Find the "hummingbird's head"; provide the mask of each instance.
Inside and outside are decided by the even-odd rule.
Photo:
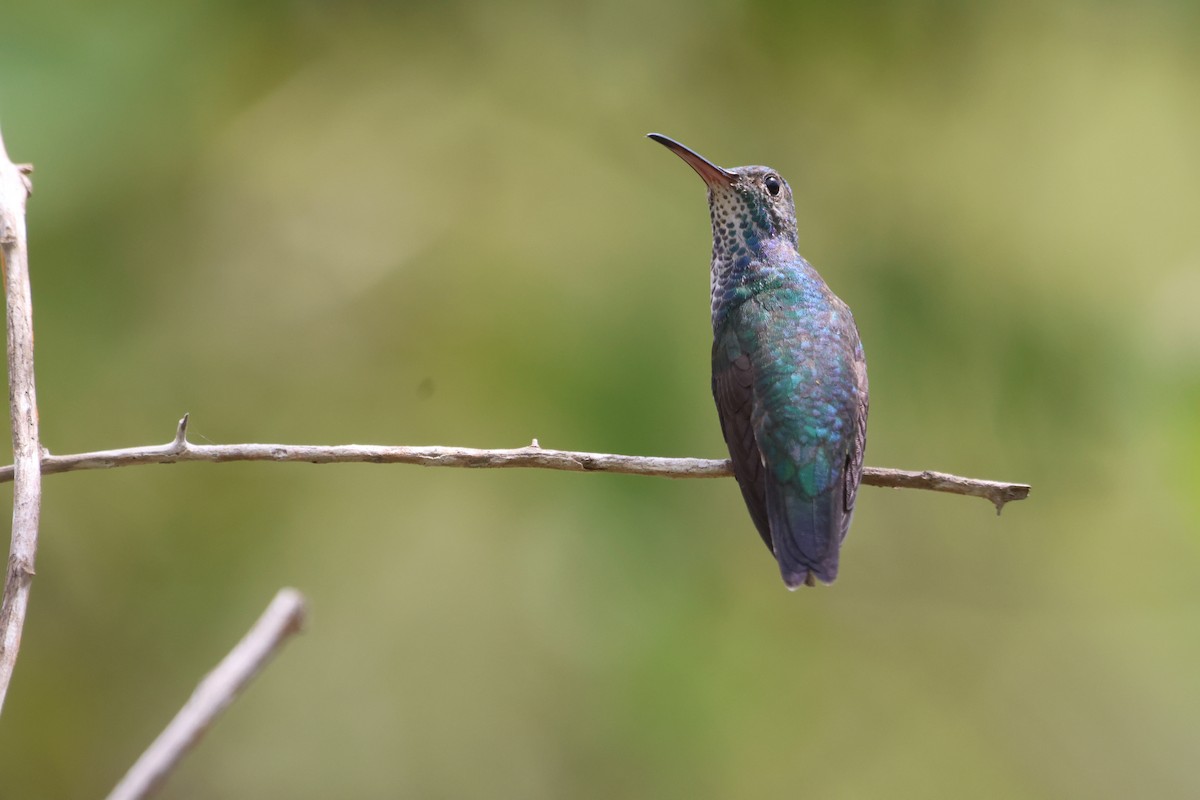
[[[786,181],[770,167],[748,166],[727,169],[719,167],[685,146],[661,134],[651,133],[648,137],[664,145],[692,167],[707,185],[714,242],[714,255],[740,256],[747,252],[753,256],[761,255],[763,245],[770,241],[785,241],[797,248],[797,227],[792,192]]]

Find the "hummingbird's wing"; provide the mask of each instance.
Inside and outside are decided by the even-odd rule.
[[[865,355],[855,327],[856,348],[854,368],[858,402],[851,446],[847,461],[847,467],[843,478],[845,515],[841,532],[842,540],[846,536],[849,526],[863,472],[869,402],[869,391]]]
[[[755,439],[752,418],[754,372],[749,357],[742,351],[736,336],[728,331],[714,341],[712,364],[712,388],[724,437],[730,454],[733,471],[753,521],[768,548],[773,550],[767,511],[763,463],[761,454]]]

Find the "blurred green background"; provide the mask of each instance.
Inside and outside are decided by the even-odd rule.
[[[856,313],[871,365],[870,463],[1032,482],[1034,494],[997,518],[984,500],[864,488],[836,587],[788,594],[730,482],[358,465],[188,464],[47,477],[38,568],[20,661],[0,728],[0,796],[93,798],[108,790],[283,584],[308,594],[312,621],[171,778],[163,797],[657,798],[1190,797],[1200,795],[1200,493],[1200,9],[1186,2],[806,3],[158,3],[129,1],[7,7],[0,65],[0,119],[12,159],[36,163],[29,218],[43,443],[55,453],[165,442],[186,410],[195,441],[524,446],[715,458],[724,452],[708,387],[708,222],[701,182],[643,133],[662,130],[723,164],[770,163],[793,183],[804,251]]]

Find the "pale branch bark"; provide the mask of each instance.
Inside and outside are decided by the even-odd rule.
[[[182,759],[199,741],[214,721],[237,697],[289,638],[302,630],[306,613],[305,599],[296,589],[281,589],[253,627],[213,671],[204,677],[180,711],[130,769],[109,795],[109,800],[133,800],[149,796],[179,764]]]
[[[0,265],[3,269],[6,295],[7,356],[14,465],[13,511],[10,548],[0,609],[0,711],[14,671],[30,594],[37,546],[41,496],[40,452],[34,372],[32,310],[25,218],[26,201],[31,191],[30,166],[12,164],[0,136]]]
[[[397,463],[436,467],[485,468],[535,468],[583,472],[603,472],[675,478],[718,478],[732,475],[728,459],[666,458],[555,450],[540,447],[536,440],[528,447],[492,450],[431,446],[334,445],[326,446],[271,444],[194,444],[187,439],[188,415],[179,420],[175,438],[167,444],[63,455],[42,454],[42,471],[46,474],[92,469],[102,469],[143,464],[163,464],[190,461],[284,461],[318,463]],[[863,474],[863,483],[872,486],[929,490],[985,498],[995,504],[998,513],[1006,503],[1028,497],[1029,485],[976,479],[943,473],[866,467]],[[0,467],[0,483],[13,479],[13,467]]]

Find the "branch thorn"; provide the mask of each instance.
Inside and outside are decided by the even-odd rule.
[[[190,413],[185,413],[183,417],[179,420],[175,437],[171,444],[173,452],[181,453],[185,451],[188,443],[186,436]]]

